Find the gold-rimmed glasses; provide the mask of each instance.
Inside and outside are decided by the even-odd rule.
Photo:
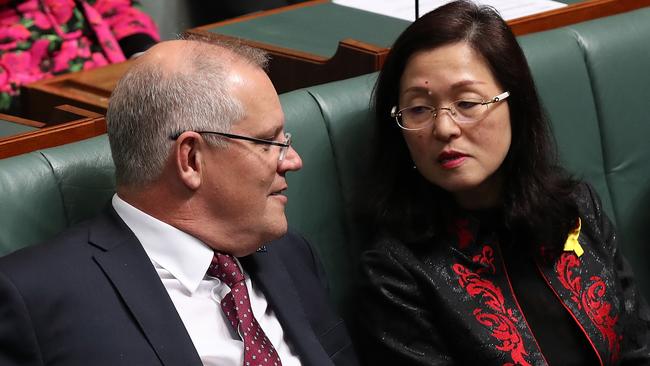
[[[504,100],[511,94],[506,91],[488,100],[466,98],[453,102],[449,107],[435,107],[427,105],[414,105],[398,110],[396,105],[391,108],[391,115],[396,121],[400,128],[407,130],[420,130],[429,127],[437,117],[441,111],[446,110],[455,122],[462,125],[470,125],[483,119],[487,113],[490,105]]]

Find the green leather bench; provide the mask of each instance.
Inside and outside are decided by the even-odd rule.
[[[632,12],[522,37],[520,41],[528,57],[544,103],[552,120],[564,164],[577,175],[591,182],[600,194],[607,212],[617,225],[622,249],[632,264],[646,297],[650,296],[650,268],[645,264],[650,256],[650,142],[650,42],[650,7]],[[360,249],[373,229],[359,224],[353,218],[355,192],[365,183],[361,179],[368,160],[370,135],[374,124],[369,108],[370,97],[376,74],[298,90],[281,96],[288,130],[294,134],[296,148],[304,159],[304,170],[289,175],[289,196],[288,215],[291,225],[303,233],[319,249],[331,283],[333,300],[346,315],[357,266]],[[47,239],[68,226],[91,216],[107,204],[114,190],[113,168],[106,137],[100,136],[88,140],[0,160],[0,255]]]

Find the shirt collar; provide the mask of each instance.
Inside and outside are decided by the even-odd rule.
[[[115,194],[112,200],[112,205],[119,216],[133,232],[142,245],[150,260],[171,273],[190,293],[194,293],[204,277],[213,257],[214,253],[212,249],[198,239],[172,226],[153,217],[131,205]]]

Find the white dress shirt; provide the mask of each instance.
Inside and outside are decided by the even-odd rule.
[[[215,278],[205,275],[213,256],[213,250],[196,238],[145,213],[130,205],[115,194],[112,200],[112,205],[118,214],[139,240],[154,266],[178,313],[204,365],[239,366],[243,365],[243,343],[221,310],[220,301],[231,290],[226,284]],[[260,325],[275,348],[284,366],[300,365],[300,361],[284,337],[284,332],[277,318],[267,302],[264,295],[252,282],[248,274],[244,271],[245,281],[249,294],[252,310]]]

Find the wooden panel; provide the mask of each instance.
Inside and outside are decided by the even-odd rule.
[[[35,127],[43,127],[38,130],[0,138],[0,158],[4,158],[30,152],[36,150],[60,145],[96,136],[101,134],[106,133],[106,123],[103,116],[94,112],[81,109],[77,107],[66,105],[56,107],[52,115],[58,116],[61,123],[49,125],[44,123],[6,115],[0,115],[0,119],[26,124]]]
[[[43,80],[23,86],[21,90],[21,101],[26,116],[31,119],[46,121],[52,119],[51,114],[58,105],[68,104],[105,115],[109,97],[117,82],[130,66],[133,61],[127,61],[122,63],[113,64],[93,69],[70,73]]]
[[[0,113],[0,119],[6,121],[23,125],[33,127],[39,128],[44,127],[47,123],[32,120],[11,115]]]
[[[267,50],[270,55],[269,74],[278,92],[282,93],[304,87],[347,78],[377,70],[381,67],[394,39],[408,26],[409,22],[342,6],[325,1],[320,0],[302,3],[191,29],[186,34],[213,39],[238,40],[252,46]],[[364,38],[363,40],[347,38],[340,39],[332,34],[340,36],[354,34]],[[382,32],[376,32],[374,27],[378,24],[382,25]],[[308,31],[300,32],[300,26],[309,27]],[[333,32],[326,32],[329,27]],[[242,37],[245,33],[250,38]],[[319,38],[310,42],[315,37]]]
[[[552,29],[598,18],[617,14],[645,7],[650,6],[650,0],[590,0],[571,4],[565,7],[541,13],[512,20],[508,22],[515,34],[520,35]]]

